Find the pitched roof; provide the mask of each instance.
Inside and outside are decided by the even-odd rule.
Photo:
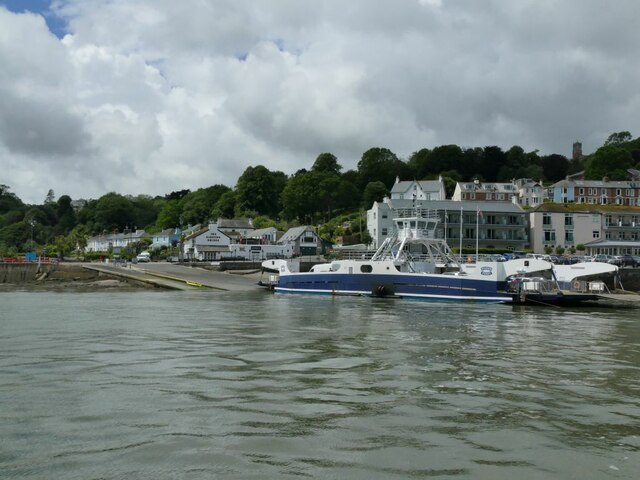
[[[291,227],[278,241],[278,243],[284,243],[294,241],[302,235],[306,231],[313,231],[312,227],[306,226],[300,226],[296,227]]]
[[[551,186],[554,187],[567,187],[571,186],[584,187],[609,188],[640,188],[640,182],[631,180],[622,181],[586,180],[569,180],[565,179],[557,182]]]
[[[405,193],[411,188],[414,183],[417,183],[423,191],[432,192],[438,192],[443,184],[438,180],[422,180],[420,181],[400,181],[395,183],[391,189],[391,193]]]
[[[235,218],[231,219],[219,218],[217,222],[218,228],[244,229],[253,229],[252,220],[247,218]]]

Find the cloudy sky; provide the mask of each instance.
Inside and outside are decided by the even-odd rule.
[[[0,181],[27,203],[42,203],[48,190],[78,198],[96,198],[108,192],[160,195],[185,188],[194,189],[220,183],[232,187],[247,166],[260,165],[289,174],[311,165],[320,152],[333,152],[345,169],[354,168],[365,149],[385,146],[405,160],[415,150],[453,143],[466,147],[494,145],[570,155],[572,142],[582,140],[586,154],[600,146],[611,132],[626,130],[640,136],[640,0],[155,0],[0,0]]]

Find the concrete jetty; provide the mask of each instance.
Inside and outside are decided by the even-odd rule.
[[[99,272],[105,275],[123,278],[127,280],[144,283],[160,288],[183,290],[190,290],[196,288],[205,288],[220,291],[249,291],[258,289],[259,272],[239,272],[233,273],[212,271],[201,268],[167,263],[149,263],[142,265],[117,266],[110,264],[84,264],[83,268]]]

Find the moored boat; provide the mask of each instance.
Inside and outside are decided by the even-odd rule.
[[[599,281],[590,282],[585,290],[581,291],[571,290],[562,290],[555,279],[540,277],[521,277],[517,276],[510,279],[507,286],[507,290],[512,296],[512,302],[515,304],[554,306],[566,307],[583,305],[587,302],[597,301],[606,288],[603,282]]]
[[[512,302],[512,295],[506,291],[506,280],[512,276],[551,271],[553,264],[540,259],[514,259],[506,261],[476,261],[472,263],[463,263],[453,253],[444,240],[434,237],[439,216],[433,211],[416,210],[394,218],[395,233],[387,238],[370,259],[352,260],[338,260],[316,265],[308,272],[297,272],[287,260],[268,260],[262,263],[263,271],[270,272],[270,281],[264,282],[279,293],[312,293],[338,295],[360,295],[380,297],[409,298],[432,300],[472,301],[481,302]]]

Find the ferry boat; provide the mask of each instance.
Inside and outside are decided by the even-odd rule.
[[[513,296],[506,291],[507,279],[516,275],[538,274],[552,269],[552,264],[542,259],[514,259],[506,261],[483,261],[477,260],[467,263],[456,257],[444,240],[436,238],[437,212],[430,210],[413,210],[409,212],[401,212],[394,219],[394,234],[386,239],[370,259],[338,260],[313,266],[309,272],[296,271],[293,263],[286,260],[267,260],[262,263],[263,272],[269,272],[269,280],[260,283],[280,293],[311,293],[337,295],[360,295],[364,296],[483,302],[512,302]]]

